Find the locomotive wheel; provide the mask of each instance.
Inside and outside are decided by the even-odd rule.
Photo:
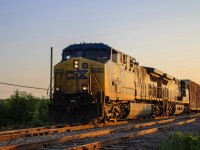
[[[170,116],[172,116],[174,114],[175,110],[175,109],[172,105],[168,107],[168,112],[166,113]]]
[[[159,105],[157,105],[154,107],[153,114],[153,115],[157,116],[161,115],[162,111],[162,110]]]
[[[185,114],[189,114],[190,113],[190,109],[189,106],[185,106],[184,108],[184,112]]]
[[[98,119],[93,119],[92,123],[93,125],[97,125],[100,124],[101,121]]]

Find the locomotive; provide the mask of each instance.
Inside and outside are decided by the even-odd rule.
[[[180,114],[189,112],[192,110],[198,110],[200,107],[200,86],[191,80],[180,80],[156,68],[140,66],[134,57],[130,56],[102,43],[82,43],[80,44],[74,44],[63,49],[61,62],[60,62],[54,66],[54,90],[53,99],[49,106],[50,117],[56,122],[62,122],[71,124],[76,123],[86,124],[91,122],[96,123],[104,121],[116,121],[122,119],[131,119],[143,117]]]

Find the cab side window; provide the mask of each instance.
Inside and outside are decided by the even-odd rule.
[[[134,58],[130,58],[130,68],[132,68],[134,66],[135,60]]]
[[[112,61],[116,63],[117,63],[117,52],[114,50],[112,50]]]
[[[127,62],[127,56],[125,55],[123,55],[123,64],[126,64]]]

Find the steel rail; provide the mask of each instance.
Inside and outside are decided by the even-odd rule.
[[[132,133],[116,137],[111,138],[104,140],[99,141],[97,142],[93,142],[88,144],[80,145],[82,146],[77,146],[69,148],[67,149],[70,150],[86,150],[84,149],[91,150],[96,149],[111,145],[123,142],[124,141],[131,140],[138,137],[146,135],[155,133],[160,131],[163,130],[173,127],[186,124],[189,123],[191,123],[197,120],[197,118],[193,119],[190,119],[185,121],[181,121],[176,123],[173,123],[168,125],[164,125],[159,127],[153,128],[148,129],[139,131]]]
[[[69,124],[64,124],[49,126],[41,127],[31,128],[15,130],[4,131],[0,131],[0,139],[1,137],[2,136],[16,134],[22,134],[36,132],[40,132],[44,130],[45,130],[46,133],[46,130],[51,129],[61,129],[61,131],[64,127],[64,129],[66,128],[70,128],[67,130],[71,131],[75,131],[85,127],[85,126],[92,127],[102,127],[110,125],[110,126],[115,125],[119,125],[129,123],[135,120],[128,121],[126,120],[121,120],[118,122],[114,122],[116,123],[110,122],[105,123],[107,124],[91,125],[87,125],[71,126],[67,125]],[[164,116],[160,117],[156,117],[152,119],[158,120],[165,119],[174,118],[174,116],[166,117],[167,116]],[[192,117],[198,114],[191,114],[193,115],[188,115],[190,118],[190,116]],[[184,117],[186,116],[182,116],[180,117],[176,117],[177,119],[183,117]]]
[[[2,135],[6,135],[20,133],[27,133],[31,131],[39,131],[43,130],[48,129],[60,128],[70,126],[66,124],[61,124],[63,125],[55,125],[51,126],[39,127],[32,128],[20,129],[16,130],[2,131],[0,133],[0,137]]]
[[[0,141],[14,140],[14,139],[26,137],[35,136],[46,135],[50,134],[66,132],[70,132],[80,130],[84,130],[88,129],[97,128],[108,126],[114,126],[119,125],[126,124],[129,122],[127,121],[120,121],[122,122],[112,123],[103,124],[95,125],[91,125],[73,126],[65,126],[64,124],[62,128],[61,125],[57,126],[44,127],[34,128],[25,129],[19,130],[8,131],[0,132]]]
[[[14,150],[21,149],[19,150],[28,149],[26,148],[32,149],[36,148],[49,146],[51,145],[60,144],[62,143],[76,140],[86,138],[100,136],[111,134],[117,132],[115,133],[125,130],[129,130],[133,128],[138,128],[142,127],[151,126],[157,124],[161,124],[170,122],[170,123],[176,120],[176,118],[171,119],[165,120],[151,122],[138,125],[132,125],[120,128],[103,130],[100,131],[90,132],[85,133],[76,135],[66,136],[61,138],[57,138],[52,140],[45,140],[37,142],[28,143],[24,144],[14,145],[0,147],[0,149],[10,150]],[[93,148],[97,146],[97,147],[99,146],[99,142],[97,142],[89,144],[89,147],[94,146]],[[146,130],[138,133],[135,135],[139,135],[144,132],[147,133],[152,133],[152,131],[148,130],[146,132]],[[83,145],[82,147],[88,147],[88,145]],[[197,116],[193,116],[194,118],[199,117]],[[154,130],[161,130],[159,129],[151,129]],[[192,119],[192,121],[196,120],[197,119]],[[121,138],[124,139],[126,139],[126,137]],[[188,116],[184,117],[187,118],[188,118]],[[81,148],[80,147],[76,147],[79,148]],[[181,118],[183,118],[182,116]],[[109,143],[108,141],[107,143]],[[76,148],[75,146],[74,148]],[[101,140],[100,142],[101,143]]]

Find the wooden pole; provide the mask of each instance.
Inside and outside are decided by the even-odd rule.
[[[53,63],[53,47],[51,47],[51,52],[50,65],[50,100],[52,104],[52,77]]]

